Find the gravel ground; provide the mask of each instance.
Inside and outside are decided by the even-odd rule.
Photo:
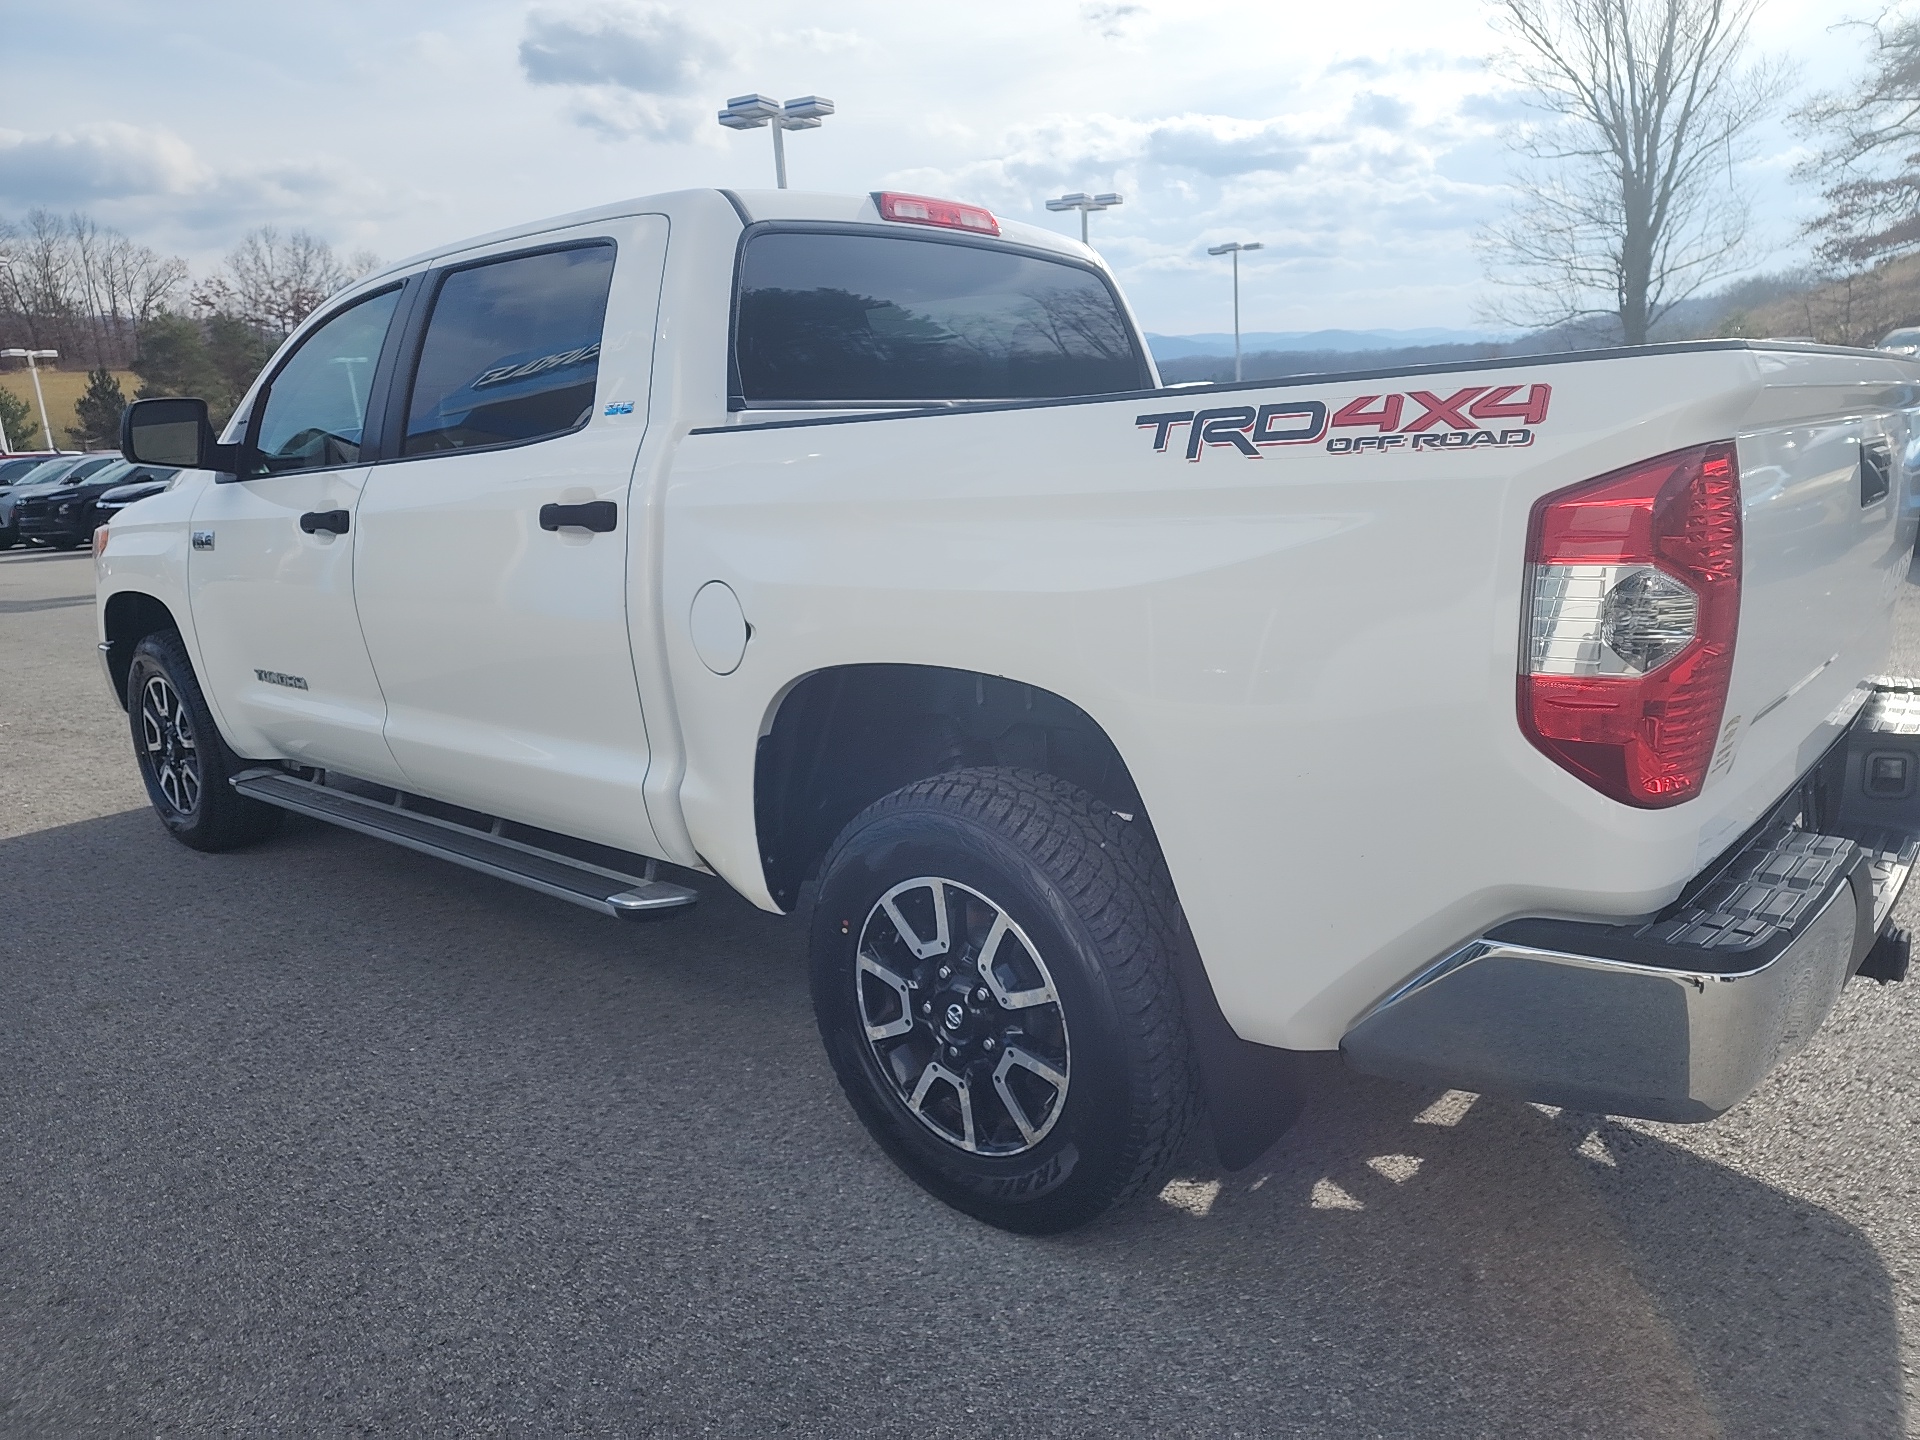
[[[1064,1240],[1011,1238],[944,1209],[895,1172],[849,1116],[812,1033],[797,931],[708,883],[695,912],[635,929],[356,835],[302,823],[250,853],[202,857],[169,841],[149,813],[93,652],[92,572],[84,555],[0,554],[0,1434],[31,1436],[171,1432],[771,1434],[1893,1436],[1909,1433],[1919,1321],[1920,986],[1853,985],[1811,1048],[1718,1123],[1671,1128],[1413,1089],[1330,1071],[1299,1126],[1250,1170],[1229,1176],[1191,1165],[1163,1196]],[[1897,669],[1920,674],[1920,592],[1908,592]]]

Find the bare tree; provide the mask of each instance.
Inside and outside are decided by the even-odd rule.
[[[134,331],[168,302],[187,277],[185,262],[163,256],[78,212],[64,217],[45,210],[34,210],[20,227],[0,223],[0,254],[8,263],[0,268],[0,327],[37,348],[60,349],[63,360],[90,361],[95,367],[124,364],[134,348]]]
[[[11,315],[17,318],[30,347],[44,349],[70,344],[72,322],[79,308],[74,259],[63,219],[47,210],[30,211],[23,226],[11,228],[0,251],[9,263],[0,269],[0,278]]]
[[[111,238],[106,255],[105,268],[111,300],[118,307],[115,312],[131,319],[136,326],[145,323],[166,308],[174,295],[185,285],[189,268],[180,257],[165,256],[116,232]]]
[[[1822,184],[1823,213],[1807,227],[1823,266],[1839,275],[1920,249],[1920,20],[1889,16],[1870,27],[1876,47],[1865,81],[1842,92],[1818,95],[1794,114],[1807,131],[1827,137],[1826,148],[1797,168],[1794,178]]]
[[[1530,94],[1540,119],[1513,126],[1508,142],[1524,158],[1517,179],[1523,196],[1509,217],[1488,227],[1479,238],[1491,278],[1510,292],[1490,313],[1511,322],[1544,327],[1610,316],[1625,344],[1640,344],[1674,304],[1737,269],[1743,256],[1748,207],[1731,174],[1750,131],[1778,103],[1788,76],[1779,64],[1745,62],[1749,24],[1760,0],[1497,0],[1497,11],[1514,41],[1504,67]]]
[[[336,255],[330,244],[301,229],[284,234],[267,225],[249,233],[227,257],[221,272],[194,288],[194,304],[201,309],[234,316],[271,333],[285,337],[326,299],[378,265],[377,259],[364,251],[345,258]]]

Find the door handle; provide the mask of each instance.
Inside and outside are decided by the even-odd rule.
[[[321,532],[346,534],[351,526],[349,512],[342,509],[320,512],[307,512],[299,518],[299,528],[309,535]]]
[[[595,501],[587,503],[568,505],[550,503],[542,506],[539,512],[539,526],[546,531],[556,531],[563,527],[576,527],[599,533],[612,532],[617,526],[618,508],[614,501]]]

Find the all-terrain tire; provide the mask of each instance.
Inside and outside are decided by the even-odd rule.
[[[283,812],[234,792],[228,781],[248,764],[233,752],[219,733],[177,631],[167,630],[148,635],[137,645],[128,671],[127,706],[137,764],[156,813],[174,837],[194,849],[211,852],[224,851],[260,841],[278,829]]]
[[[1196,1119],[1198,1097],[1175,965],[1181,917],[1166,868],[1143,825],[1125,821],[1087,792],[1050,775],[1006,767],[957,770],[904,787],[872,804],[845,827],[823,863],[811,934],[811,983],[817,1021],[840,1083],[874,1139],[914,1180],[943,1201],[990,1224],[1021,1233],[1052,1234],[1086,1223],[1164,1179]]]

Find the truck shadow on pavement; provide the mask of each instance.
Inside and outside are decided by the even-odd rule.
[[[304,823],[248,853],[202,857],[169,842],[146,812],[128,812],[0,842],[0,1130],[10,1181],[0,1192],[0,1430],[342,1430],[863,1434],[1901,1435],[1906,1421],[1893,1283],[1870,1239],[1840,1216],[1623,1123],[1331,1075],[1296,1128],[1250,1170],[1223,1176],[1196,1160],[1164,1192],[1083,1233],[1047,1241],[1005,1236],[944,1209],[895,1172],[849,1116],[813,1033],[797,927],[754,911],[708,878],[694,913],[628,928],[373,841]]]

